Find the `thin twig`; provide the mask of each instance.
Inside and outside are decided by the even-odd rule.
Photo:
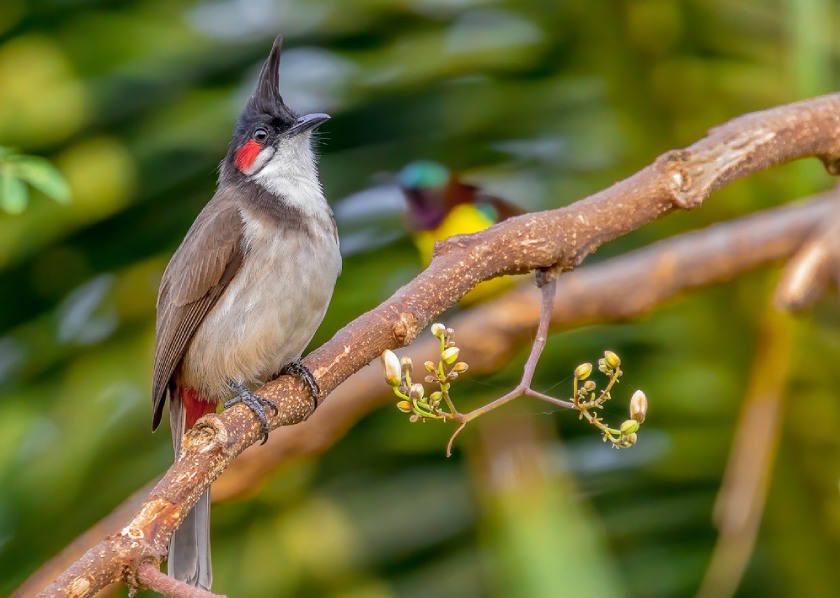
[[[150,589],[170,598],[227,598],[226,596],[218,594],[196,587],[190,585],[172,578],[160,571],[158,565],[148,561],[143,561],[137,569],[137,580],[144,586]]]
[[[544,275],[539,278],[542,298],[539,323],[529,356],[524,366],[522,377],[516,387],[501,397],[467,413],[458,413],[447,394],[443,394],[451,408],[452,418],[460,424],[448,441],[446,453],[449,458],[455,438],[463,431],[467,423],[522,396],[528,396],[549,402],[555,405],[567,406],[571,403],[531,390],[531,385],[538,363],[547,341],[557,283],[556,274],[548,276]]]

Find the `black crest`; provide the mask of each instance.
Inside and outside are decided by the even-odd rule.
[[[279,69],[283,37],[279,35],[275,40],[270,53],[260,72],[255,92],[251,97],[244,112],[249,113],[267,114],[281,123],[291,125],[295,120],[297,116],[285,103],[280,93],[279,80]]]

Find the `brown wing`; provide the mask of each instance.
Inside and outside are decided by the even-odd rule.
[[[153,385],[153,431],[159,425],[167,391],[173,374],[181,361],[194,334],[206,315],[215,304],[241,265],[243,224],[238,210],[225,192],[221,191],[204,207],[169,263],[162,278],[157,301],[157,325]]]

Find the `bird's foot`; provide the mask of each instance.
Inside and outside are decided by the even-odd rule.
[[[306,366],[298,359],[287,364],[273,377],[276,378],[282,375],[290,375],[299,378],[307,388],[313,400],[315,406],[317,407],[320,395],[320,388],[317,381],[310,369]]]
[[[224,403],[224,408],[227,409],[241,402],[250,409],[260,422],[263,439],[261,444],[265,444],[268,438],[269,428],[266,412],[267,407],[277,413],[277,406],[271,401],[255,393],[245,384],[241,382],[230,381],[229,385],[232,390],[237,393],[235,397]]]

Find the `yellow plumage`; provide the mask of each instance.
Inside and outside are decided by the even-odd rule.
[[[429,264],[431,260],[435,242],[454,235],[478,232],[494,224],[492,220],[472,204],[460,204],[451,209],[438,228],[432,231],[420,231],[413,233],[413,239],[420,253],[424,266]],[[466,305],[487,300],[502,293],[515,284],[517,277],[506,276],[489,280],[479,284],[460,301]]]

